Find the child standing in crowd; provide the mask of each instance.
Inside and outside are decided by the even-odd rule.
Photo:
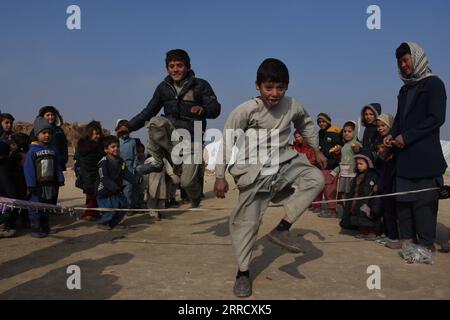
[[[343,199],[348,198],[351,191],[353,180],[356,176],[354,154],[355,156],[355,149],[361,148],[361,144],[357,139],[357,130],[356,123],[352,121],[349,121],[344,124],[342,132],[342,139],[344,143],[343,147],[338,146],[335,152],[340,153],[341,155],[341,159],[339,165],[335,169],[330,172],[330,174],[334,179],[338,179],[338,186],[337,190],[338,194],[338,197]]]
[[[13,131],[13,124],[15,120],[13,116],[11,114],[7,113],[2,113],[0,116],[1,131],[1,135],[0,140],[5,142],[9,144],[11,142],[11,138]]]
[[[362,148],[368,150],[372,153],[372,155],[376,160],[376,146],[379,136],[377,129],[377,118],[381,113],[381,105],[378,103],[372,103],[362,108],[361,113],[362,124],[365,128],[363,136]],[[356,147],[354,152],[358,153],[361,149],[358,147]]]
[[[86,200],[87,210],[85,210],[81,217],[91,220],[97,220],[100,215],[96,212],[88,209],[91,208],[96,208],[97,204],[95,190],[98,172],[98,163],[104,155],[104,151],[102,129],[100,122],[96,121],[91,121],[85,128],[84,136],[78,141],[75,153],[74,159],[79,170],[77,176],[77,187],[81,188],[86,196]]]
[[[68,161],[68,144],[66,136],[62,128],[63,123],[63,119],[60,113],[55,107],[51,106],[43,106],[39,111],[38,116],[43,118],[47,120],[51,126],[53,132],[52,139],[50,142],[50,146],[54,148],[58,155],[60,163],[60,167],[62,171],[66,171],[66,165]],[[31,139],[35,141],[35,129],[33,129],[30,134]]]
[[[336,168],[339,164],[340,156],[334,150],[343,143],[340,134],[340,129],[331,123],[332,119],[327,113],[319,113],[317,117],[317,123],[320,129],[319,132],[319,146],[320,150],[327,159],[327,167],[322,170],[323,175],[325,179],[325,186],[323,190],[314,201],[331,200],[336,200],[337,184],[337,180],[330,176],[330,172]],[[320,204],[314,204],[313,207],[315,213],[319,213],[319,216],[324,217],[331,217],[336,215],[336,202],[331,202],[326,205],[327,209],[321,211],[322,205]]]
[[[298,153],[306,154],[305,155],[310,163],[315,166],[318,166],[314,149],[307,144],[304,140],[303,137],[300,132],[296,131],[294,134],[294,140],[292,146]]]
[[[379,142],[378,147],[378,154],[376,167],[380,178],[378,185],[378,194],[389,194],[394,192],[395,174],[395,162],[394,153],[392,147],[387,147],[383,142]],[[383,221],[384,232],[386,236],[385,238],[378,241],[382,244],[386,244],[390,242],[398,242],[399,234],[398,229],[396,207],[395,197],[384,197],[380,199],[381,210]]]
[[[31,143],[31,139],[27,134],[21,133],[14,133],[11,138],[11,157],[12,167],[11,172],[13,176],[13,180],[16,186],[17,192],[17,199],[22,200],[27,200],[27,187],[24,172],[24,166],[26,155],[29,149]],[[16,215],[22,223],[22,227],[29,228],[28,210],[21,210],[16,209]]]
[[[145,151],[145,147],[138,138],[137,141],[137,166],[145,164],[145,162],[147,158]],[[146,208],[145,200],[146,187],[144,182],[143,182],[137,186],[138,191],[139,191],[137,203],[138,208]]]
[[[60,165],[59,155],[50,145],[52,138],[53,126],[45,119],[41,117],[37,117],[34,123],[34,132],[36,135],[36,141],[32,143],[25,159],[24,170],[27,187],[31,196],[29,201],[51,204],[56,204],[59,187],[64,185],[64,177]],[[49,226],[49,213],[43,210],[29,210],[29,215],[32,232],[32,237],[41,238],[45,237],[49,234],[55,233]]]
[[[129,171],[124,161],[120,156],[120,143],[118,138],[114,136],[109,136],[104,139],[104,144],[106,156],[101,159],[98,165],[98,178],[96,188],[97,203],[102,208],[116,208],[123,209],[128,208],[127,200],[122,191],[123,187],[123,180],[125,179],[131,183],[138,184],[142,182],[142,178],[134,175]],[[124,216],[123,211],[110,211],[102,214],[98,224],[98,228],[105,230],[112,230],[120,223]]]
[[[378,146],[379,142],[383,142],[384,138],[387,137],[390,132],[391,128],[393,124],[394,118],[392,115],[388,114],[381,114],[381,115],[377,117],[377,126],[378,138],[376,142],[376,146]]]
[[[137,155],[137,140],[130,137],[130,129],[128,120],[119,119],[117,122],[116,128],[115,130],[120,142],[120,157],[122,158],[130,172],[134,174],[136,169],[138,160]],[[138,204],[139,188],[128,181],[124,181],[124,189],[123,191],[128,203],[128,208],[133,209],[138,208]]]
[[[10,157],[10,147],[5,141],[0,141],[0,197],[12,198],[13,199],[17,198],[17,191],[16,186],[14,182],[11,169],[12,169]],[[16,232],[15,224],[16,216],[14,210],[9,209],[4,212],[0,212],[0,221],[3,225],[3,227],[0,231],[0,238],[5,238],[14,236]]]
[[[374,240],[381,230],[380,207],[380,198],[373,198],[371,199],[364,199],[347,201],[345,205],[344,214],[340,224],[341,228],[348,229],[357,228],[360,233],[357,238],[365,238],[369,240]],[[361,153],[354,156],[356,163],[358,173],[352,184],[350,194],[352,198],[372,196],[377,194],[378,176],[375,170],[372,155],[368,150],[363,150]]]

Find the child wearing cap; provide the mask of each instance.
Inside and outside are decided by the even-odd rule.
[[[24,163],[24,171],[26,183],[30,197],[29,201],[56,205],[59,187],[64,185],[64,177],[60,165],[59,154],[50,145],[53,132],[53,127],[47,120],[41,117],[37,117],[34,123],[34,132],[36,135],[36,140],[31,144]],[[49,228],[49,213],[43,210],[29,210],[29,215],[32,232],[32,236],[38,238],[43,238],[50,234],[56,233]]]
[[[62,171],[66,171],[66,165],[68,161],[68,143],[67,138],[63,130],[62,126],[64,121],[59,111],[53,106],[43,106],[39,111],[38,116],[44,118],[51,125],[53,134],[50,142],[50,146],[53,147],[58,154],[60,165]],[[30,134],[31,139],[34,141],[36,140],[35,129],[33,129]]]
[[[337,179],[334,179],[329,173],[339,165],[340,157],[340,153],[333,152],[343,143],[340,134],[340,129],[332,124],[332,119],[327,113],[319,113],[317,117],[317,123],[319,127],[319,150],[323,153],[327,160],[327,167],[321,170],[325,179],[325,186],[321,193],[317,197],[314,202],[325,200],[335,200],[337,191]],[[322,217],[329,217],[336,215],[336,202],[331,202],[326,205],[328,209],[321,210],[322,206],[321,204],[313,204],[313,212],[318,213]]]

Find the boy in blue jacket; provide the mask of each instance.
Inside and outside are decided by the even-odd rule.
[[[53,131],[52,127],[47,120],[42,117],[37,117],[34,123],[34,128],[36,136],[36,140],[31,144],[24,163],[24,173],[30,201],[51,204],[56,204],[59,187],[64,185],[64,177],[60,165],[60,161],[58,153],[49,145],[52,138]],[[42,210],[29,210],[29,215],[32,232],[32,236],[38,238],[43,238],[50,234],[56,233],[49,228],[49,213]]]
[[[142,182],[142,177],[133,175],[128,169],[126,164],[120,156],[120,143],[118,138],[114,136],[109,136],[104,139],[104,144],[106,156],[101,159],[98,165],[99,172],[96,189],[97,203],[102,208],[113,208],[124,209],[128,207],[126,198],[123,193],[123,183],[124,179],[133,184],[136,185]],[[111,230],[118,225],[124,216],[124,212],[114,211],[109,211],[104,213],[98,223],[98,228],[105,230]]]

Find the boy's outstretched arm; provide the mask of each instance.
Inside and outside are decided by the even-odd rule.
[[[139,114],[132,118],[129,122],[130,132],[136,131],[140,129],[144,126],[146,121],[148,121],[159,113],[162,107],[162,104],[159,92],[159,85],[152,98],[147,105]]]
[[[242,107],[239,107],[234,110],[231,113],[225,124],[222,134],[222,140],[218,151],[217,162],[215,169],[216,179],[214,187],[214,192],[218,198],[224,198],[229,189],[228,183],[226,180],[225,175],[226,169],[231,159],[233,148],[235,144],[235,141],[239,139],[239,136],[244,134],[247,128],[249,115],[246,109]]]

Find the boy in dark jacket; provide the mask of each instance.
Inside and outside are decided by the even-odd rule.
[[[45,119],[41,117],[37,117],[34,123],[34,131],[36,135],[36,140],[31,144],[25,160],[24,171],[27,186],[30,197],[30,201],[51,204],[56,204],[59,187],[64,185],[64,177],[60,165],[59,155],[50,145],[53,129],[52,125]],[[45,237],[49,234],[55,233],[49,226],[49,213],[43,210],[29,210],[29,215],[32,232],[32,237],[41,238]]]
[[[104,155],[105,154],[104,149],[102,133],[102,128],[100,122],[95,121],[91,121],[85,128],[84,136],[78,141],[74,157],[76,164],[75,166],[79,168],[77,175],[77,187],[83,190],[86,197],[87,210],[85,210],[81,217],[95,220],[100,217],[98,213],[88,209],[97,207],[96,194],[96,184],[98,173],[98,164]]]
[[[159,84],[152,98],[146,107],[129,122],[130,132],[140,130],[148,120],[149,134],[149,152],[153,159],[150,163],[142,166],[142,170],[138,169],[139,173],[144,175],[153,172],[161,172],[163,167],[163,157],[172,162],[171,153],[175,145],[171,140],[171,135],[175,129],[186,129],[191,135],[191,153],[182,155],[191,161],[183,161],[181,168],[181,186],[186,192],[191,201],[192,207],[199,207],[201,199],[202,187],[201,171],[203,167],[202,159],[203,153],[203,137],[199,137],[198,141],[194,141],[194,126],[196,122],[201,124],[202,134],[206,129],[206,119],[215,119],[220,115],[221,107],[213,90],[207,81],[197,78],[191,68],[189,56],[186,51],[179,49],[168,51],[166,58],[166,67],[168,75],[163,82]],[[164,108],[164,116],[157,116],[163,107]]]
[[[341,227],[345,229],[357,229],[363,234],[359,237],[363,237],[373,239],[380,234],[380,202],[379,198],[374,198],[370,199],[366,199],[347,201],[345,204],[344,214],[340,224]],[[352,198],[371,196],[377,194],[378,190],[378,175],[375,170],[371,153],[364,149],[361,153],[354,156],[358,172],[356,178],[354,179],[350,194]]]
[[[314,201],[331,200],[336,200],[337,184],[337,179],[332,179],[329,173],[339,165],[340,157],[337,153],[333,151],[336,146],[343,144],[340,134],[340,129],[331,124],[331,117],[325,113],[319,113],[317,117],[317,123],[320,129],[319,132],[319,145],[320,151],[324,154],[327,159],[327,168],[322,170],[325,180],[325,186],[323,190]],[[331,216],[335,215],[336,209],[336,202],[327,203],[328,209],[323,212],[321,212],[321,204],[314,204],[313,206],[315,214],[320,212],[322,216]]]
[[[126,198],[123,193],[123,181],[124,179],[134,184],[138,184],[142,181],[142,177],[133,175],[128,169],[123,159],[120,158],[120,143],[117,137],[109,136],[104,139],[104,144],[106,156],[101,159],[98,165],[98,173],[99,171],[96,190],[97,202],[101,208],[115,208],[124,209],[128,207]],[[111,230],[118,225],[124,216],[124,212],[113,211],[103,213],[98,223],[98,228],[105,230]]]
[[[52,127],[53,132],[52,139],[50,145],[58,154],[60,165],[62,171],[66,171],[66,165],[68,161],[68,144],[66,136],[62,128],[63,123],[63,119],[60,113],[55,107],[51,106],[45,106],[40,109],[38,116],[44,118],[49,122]],[[35,141],[35,130],[33,129],[30,134],[31,139]]]

